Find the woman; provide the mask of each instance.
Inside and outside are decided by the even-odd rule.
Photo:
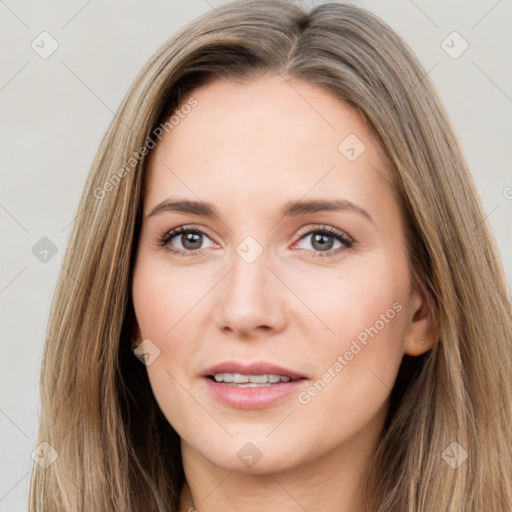
[[[394,32],[372,14],[350,5],[324,4],[308,12],[291,3],[272,0],[228,3],[200,18],[162,47],[139,74],[103,141],[86,184],[52,308],[43,366],[40,438],[46,463],[34,465],[30,510],[121,510],[168,511],[257,510],[432,511],[499,512],[512,509],[511,403],[512,323],[504,272],[468,168],[439,99],[420,64]]]

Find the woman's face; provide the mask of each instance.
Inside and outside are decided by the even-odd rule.
[[[386,179],[390,178],[373,138],[356,111],[324,90],[306,82],[273,76],[241,84],[220,79],[192,92],[196,107],[180,111],[181,116],[153,151],[146,178],[143,219],[133,282],[133,300],[143,352],[149,353],[147,371],[158,405],[181,438],[184,455],[233,471],[258,472],[283,470],[322,459],[351,456],[352,465],[364,460],[381,431],[388,406],[388,399],[404,352],[413,355],[426,351],[433,342],[421,295],[412,286],[398,204]]]

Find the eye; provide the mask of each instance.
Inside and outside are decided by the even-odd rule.
[[[321,226],[301,234],[299,242],[296,243],[294,247],[300,242],[309,240],[309,244],[312,249],[306,248],[301,248],[310,252],[313,251],[313,256],[318,257],[332,257],[337,255],[342,251],[349,248],[353,245],[354,240],[345,233],[335,228],[328,226]],[[198,228],[191,226],[180,226],[169,231],[162,237],[158,241],[158,245],[165,247],[170,252],[185,256],[193,256],[199,254],[204,247],[203,244],[205,240],[209,240],[210,244],[205,247],[213,247],[215,245],[205,232]]]
[[[313,250],[315,254],[312,256],[319,257],[332,257],[337,255],[342,251],[349,248],[353,245],[354,240],[345,233],[335,228],[328,226],[323,226],[309,230],[301,235],[299,242],[309,240],[308,244],[312,249],[305,248],[308,250]]]
[[[202,230],[194,227],[181,226],[167,232],[159,241],[159,245],[166,247],[168,251],[188,256],[192,256],[197,254],[205,247],[202,247],[205,239],[212,241]],[[213,246],[213,242],[210,246],[209,247]]]

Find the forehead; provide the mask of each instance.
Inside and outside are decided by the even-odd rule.
[[[169,192],[204,197],[223,189],[223,200],[230,201],[235,193],[241,201],[286,196],[297,198],[309,193],[337,196],[337,189],[371,188],[368,193],[375,193],[375,188],[383,185],[379,175],[387,174],[378,146],[359,113],[346,102],[340,100],[324,88],[299,80],[272,75],[242,83],[220,78],[192,91],[183,99],[182,106],[192,100],[195,108],[178,111],[177,122],[152,152],[147,172],[147,201],[153,203]]]

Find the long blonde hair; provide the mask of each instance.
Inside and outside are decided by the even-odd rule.
[[[136,78],[103,139],[86,184],[61,271],[49,321],[41,377],[41,412],[38,441],[50,444],[59,458],[45,469],[34,463],[30,500],[30,511],[177,511],[184,478],[179,437],[160,411],[149,385],[146,370],[129,349],[134,319],[131,297],[131,278],[140,226],[146,155],[157,141],[156,130],[181,103],[185,93],[215,77],[249,80],[258,73],[271,72],[317,84],[354,106],[365,119],[388,162],[405,223],[411,272],[430,302],[441,336],[432,350],[420,357],[405,356],[392,395],[390,413],[366,483],[366,509],[372,512],[501,512],[512,509],[512,461],[511,446],[512,404],[512,324],[510,300],[500,259],[467,165],[443,107],[425,71],[403,41],[381,19],[358,7],[335,3],[319,5],[309,11],[285,0],[230,2],[202,16],[162,46]]]

